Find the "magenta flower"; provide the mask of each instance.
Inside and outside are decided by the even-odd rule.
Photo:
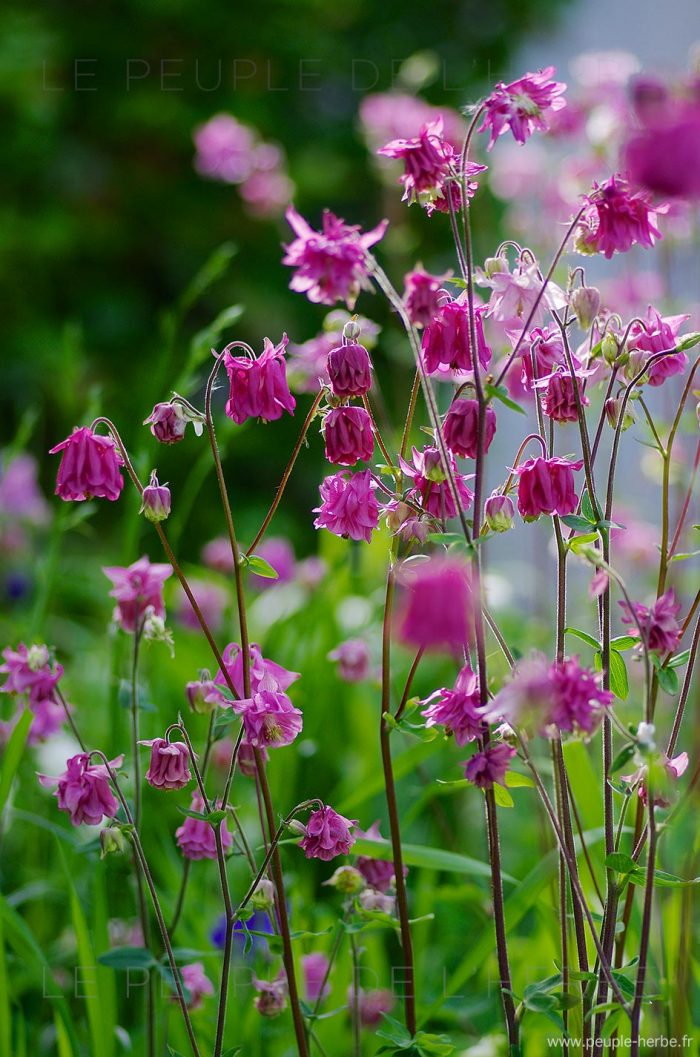
[[[440,726],[444,727],[446,735],[454,737],[456,744],[462,746],[482,735],[484,728],[483,711],[481,707],[481,697],[478,685],[478,679],[468,663],[460,671],[452,689],[444,688],[437,690],[422,702],[430,706],[422,712],[426,719],[426,727]]]
[[[341,473],[326,477],[320,487],[321,506],[313,509],[319,515],[314,522],[315,528],[324,528],[341,537],[370,542],[372,531],[378,527],[379,506],[374,494],[374,488],[370,469],[351,474]]]
[[[185,857],[192,860],[216,859],[217,855],[215,829],[210,823],[202,819],[187,816],[182,824],[176,831],[176,837],[177,843]],[[221,842],[224,852],[230,849],[233,843],[231,835],[228,830],[226,820],[220,823]],[[204,814],[205,806],[200,794],[194,793],[191,803],[191,810]]]
[[[372,1028],[385,1023],[384,1013],[390,1013],[394,1008],[396,1000],[392,990],[376,990],[365,991],[359,988],[356,1001],[352,986],[348,993],[348,1005],[352,1011],[357,1006],[359,1019],[362,1025],[367,1028]]]
[[[151,747],[150,765],[145,777],[146,781],[155,788],[169,790],[175,790],[185,787],[190,781],[192,776],[189,767],[190,754],[186,744],[180,741],[170,742],[164,738],[157,738],[152,740],[141,740],[139,744]]]
[[[52,662],[48,645],[33,645],[28,647],[23,643],[19,643],[15,651],[10,646],[1,651],[4,662],[0,667],[0,673],[5,674],[7,677],[0,691],[13,694],[23,694],[27,693],[31,696],[42,697],[50,696],[62,675],[64,670],[60,664]]]
[[[441,454],[437,448],[428,446],[420,451],[414,447],[412,451],[412,465],[400,458],[400,464],[405,476],[413,479],[413,485],[407,497],[420,504],[429,515],[441,520],[446,520],[457,516],[458,510],[445,472]],[[467,510],[472,503],[473,495],[466,482],[468,478],[457,471],[456,463],[453,456],[448,452],[452,474],[462,510]]]
[[[280,344],[274,346],[269,338],[265,338],[263,351],[260,356],[253,358],[243,355],[234,356],[229,351],[225,351],[224,362],[230,384],[229,398],[226,404],[226,415],[239,425],[251,418],[259,418],[266,422],[279,419],[285,410],[292,415],[297,404],[288,387],[284,354],[288,341],[287,335],[283,334]]]
[[[196,148],[195,169],[200,175],[232,184],[239,184],[249,176],[253,168],[253,158],[255,143],[255,138],[251,130],[239,122],[231,114],[221,113],[214,116],[204,124],[195,129],[194,140]]]
[[[219,572],[228,573],[233,571],[234,567],[230,541],[227,537],[222,536],[214,538],[206,543],[202,550],[201,559],[204,564],[213,569]]]
[[[602,675],[581,667],[576,656],[551,665],[549,672],[550,688],[550,703],[544,715],[544,725],[554,724],[560,731],[582,731],[591,734],[599,722],[602,712],[613,702],[614,694],[601,688]]]
[[[646,127],[632,136],[625,149],[625,165],[634,183],[654,193],[664,196],[691,200],[700,198],[700,107],[696,105],[689,107],[676,103],[671,106],[663,107],[659,119],[645,122]]]
[[[534,382],[548,376],[559,366],[566,367],[567,361],[561,334],[556,327],[537,327],[530,331],[527,339],[526,352],[521,356],[522,372],[521,379],[523,386],[527,389],[533,388]],[[574,365],[578,366],[578,361],[574,359]]]
[[[325,416],[323,422],[323,430],[325,441],[325,456],[332,463],[345,466],[351,466],[362,460],[367,461],[372,458],[374,447],[374,437],[370,415],[362,406],[342,405],[329,411]]]
[[[327,982],[330,966],[328,958],[322,952],[314,952],[307,955],[302,956],[301,962],[304,981],[305,999],[307,1003],[315,1004],[319,999],[327,997],[330,992],[330,987]]]
[[[631,351],[640,350],[651,355],[664,352],[669,353],[654,363],[649,370],[648,377],[650,386],[659,387],[668,377],[684,372],[689,362],[688,356],[683,352],[674,352],[682,324],[689,318],[688,314],[664,317],[649,304],[645,321],[636,320],[630,325],[627,348]]]
[[[354,343],[349,343],[337,346],[331,349],[327,358],[327,370],[332,390],[335,396],[343,398],[364,396],[371,388],[371,363],[369,354],[364,346]]]
[[[39,487],[37,477],[38,473],[37,462],[32,456],[25,452],[10,457],[4,451],[0,460],[0,517],[39,526],[48,523],[50,516],[49,507]]]
[[[299,673],[290,671],[275,662],[263,657],[259,645],[251,642],[249,649],[251,691],[255,693],[262,688],[272,688],[284,691],[300,677]],[[244,696],[243,659],[241,647],[236,643],[229,643],[223,652],[223,659],[229,677],[240,699]],[[226,687],[228,684],[222,671],[218,670],[214,681],[217,686]],[[222,696],[222,703],[232,704]]]
[[[150,425],[150,430],[154,437],[162,443],[169,445],[176,444],[184,438],[187,424],[191,422],[197,437],[203,432],[203,421],[188,413],[179,402],[162,402],[155,405],[149,417],[144,420],[144,425]]]
[[[465,299],[460,298],[441,305],[432,320],[425,328],[422,341],[422,348],[426,369],[430,374],[445,368],[462,371],[474,371],[474,365],[472,356],[469,317],[469,307]],[[488,367],[491,357],[491,350],[485,340],[482,318],[486,311],[485,306],[476,306],[474,310],[474,325],[476,337],[478,361],[482,368]]]
[[[444,424],[444,435],[446,444],[454,454],[464,457],[476,458],[478,449],[478,400],[460,397],[454,399],[448,411]],[[484,439],[484,452],[488,452],[496,431],[496,415],[492,406],[488,405],[485,410]]]
[[[104,817],[112,818],[117,815],[119,804],[111,789],[108,769],[104,764],[89,764],[89,753],[80,753],[67,760],[65,773],[56,778],[38,774],[39,782],[46,787],[56,785],[55,793],[59,809],[69,813],[73,825],[77,826],[83,823],[90,825],[99,825]],[[123,754],[110,762],[110,767],[117,770],[123,761]]]
[[[571,462],[566,459],[556,457],[549,459],[537,457],[519,465],[515,470],[519,477],[518,494],[518,510],[525,521],[535,520],[542,514],[565,516],[574,513],[578,505],[578,498],[575,493],[573,472],[582,468],[584,461]]]
[[[163,595],[163,585],[172,573],[172,565],[163,563],[152,563],[144,556],[127,567],[103,567],[102,571],[114,584],[113,590],[108,594],[117,601],[113,618],[126,632],[135,632],[147,615],[149,609],[155,617],[165,618],[165,610]]]
[[[140,513],[144,514],[147,519],[155,523],[165,520],[169,517],[171,510],[171,492],[167,485],[160,485],[155,470],[151,474],[149,484],[143,489]]]
[[[189,1009],[196,1009],[200,1007],[204,996],[209,996],[215,993],[214,986],[205,973],[202,962],[196,962],[181,966],[179,970],[183,987],[189,995],[187,999],[187,1005]],[[177,996],[173,995],[172,1000],[177,1002]]]
[[[429,649],[459,649],[469,642],[472,620],[473,600],[467,570],[463,563],[454,558],[432,558],[425,562],[404,564],[399,578],[405,587],[398,619],[398,637],[407,645]]]
[[[509,84],[499,82],[484,104],[484,119],[479,131],[489,131],[490,137],[487,149],[491,150],[498,137],[510,130],[518,143],[523,144],[536,130],[547,131],[549,127],[548,118],[566,106],[566,101],[561,97],[567,85],[551,80],[556,68],[549,66],[535,73],[528,72],[521,78]]]
[[[331,305],[338,301],[345,301],[349,309],[353,307],[361,289],[369,289],[367,251],[383,237],[388,221],[383,221],[370,232],[363,233],[358,226],[349,225],[329,211],[324,211],[322,232],[317,232],[290,205],[285,215],[297,238],[287,247],[283,263],[297,269],[289,285],[292,290],[306,294],[311,302]]]
[[[494,532],[506,532],[513,526],[514,516],[514,506],[509,496],[494,492],[486,501],[484,507],[484,519],[489,529]]]
[[[253,975],[253,985],[258,994],[254,1002],[255,1007],[259,1014],[266,1017],[275,1017],[282,1013],[286,1007],[288,992],[288,984],[285,970],[281,969],[275,979],[271,981],[261,980]]]
[[[492,789],[494,784],[505,785],[505,778],[511,760],[516,754],[516,749],[504,743],[489,745],[481,751],[474,754],[464,765],[465,777],[476,786],[483,790]]]
[[[361,639],[350,639],[340,643],[333,651],[328,654],[328,659],[336,661],[338,674],[343,681],[351,683],[363,681],[370,675],[370,653],[368,645]]]
[[[438,315],[440,305],[439,300],[440,292],[447,275],[435,276],[426,271],[418,264],[413,271],[407,273],[404,279],[404,290],[403,299],[410,321],[414,326],[425,327],[431,323],[434,317]]]
[[[381,893],[387,893],[394,883],[395,877],[394,865],[392,859],[378,859],[361,855],[357,857],[355,865],[367,884]],[[379,821],[375,821],[367,831],[357,830],[356,835],[358,839],[365,839],[375,842],[384,842],[379,826]],[[404,866],[404,877],[408,872],[408,868]]]
[[[350,820],[334,811],[330,806],[325,806],[310,813],[300,845],[308,859],[315,858],[328,861],[340,855],[347,855],[356,839],[350,830],[357,825],[357,820]]]
[[[253,694],[253,698],[233,702],[233,709],[242,714],[246,741],[253,747],[264,748],[274,748],[290,744],[302,730],[303,722],[301,710],[295,707],[289,698],[283,691],[267,687],[264,683],[269,682],[274,685],[274,680],[264,680],[259,690]]]
[[[574,381],[568,367],[558,367],[551,374],[538,379],[534,384],[535,388],[544,390],[541,401],[542,413],[557,422],[573,422],[578,420],[578,412],[575,392]],[[582,406],[588,406],[590,402],[583,389],[581,382],[590,372],[576,369],[576,376],[579,380],[579,399]]]
[[[656,600],[651,607],[633,601],[631,609],[624,600],[619,603],[623,611],[622,622],[630,626],[630,633],[644,639],[649,650],[659,653],[673,652],[681,639],[681,630],[676,619],[681,609],[681,604],[677,601],[673,588],[670,588]]]
[[[575,241],[576,248],[579,252],[588,254],[601,252],[609,259],[617,252],[626,252],[635,244],[650,248],[661,235],[656,226],[657,213],[665,211],[665,207],[654,207],[647,192],[633,189],[625,177],[617,173],[602,184],[594,183],[594,190],[585,197],[586,208],[580,220]]]
[[[50,454],[63,452],[58,472],[55,493],[66,501],[82,501],[92,498],[105,498],[111,501],[118,499],[123,487],[121,471],[123,460],[112,437],[98,435],[89,427],[76,427],[68,438],[51,449]]]

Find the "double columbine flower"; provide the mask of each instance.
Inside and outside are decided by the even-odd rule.
[[[535,73],[529,72],[517,80],[508,84],[499,82],[484,104],[484,119],[479,131],[489,131],[490,137],[487,149],[492,149],[498,137],[510,130],[515,140],[522,145],[537,130],[547,132],[549,116],[567,106],[563,96],[566,84],[552,80],[556,68],[549,66]]]
[[[483,790],[492,789],[494,784],[505,786],[505,778],[511,761],[516,754],[516,749],[504,743],[498,743],[489,746],[478,752],[464,762],[464,776],[477,787]]]
[[[601,253],[609,259],[617,252],[626,252],[635,244],[645,247],[652,247],[657,239],[662,237],[656,226],[658,214],[666,211],[666,206],[654,206],[648,193],[632,187],[623,175],[615,174],[602,184],[594,183],[593,191],[584,198],[586,208],[579,222],[575,239],[575,247],[578,252],[586,254]]]
[[[351,832],[353,827],[357,825],[357,820],[350,820],[339,814],[327,805],[311,813],[307,822],[303,829],[303,836],[299,845],[304,851],[307,858],[315,858],[328,861],[340,855],[348,854],[356,838]]]
[[[440,305],[440,294],[444,282],[449,275],[434,276],[426,271],[418,264],[415,269],[405,275],[403,300],[411,323],[417,327],[424,327],[429,325],[438,312]]]
[[[278,345],[273,345],[269,338],[265,338],[263,352],[255,359],[244,355],[233,356],[231,352],[225,350],[224,363],[229,379],[230,387],[229,398],[226,404],[226,415],[239,425],[251,418],[258,418],[266,422],[279,419],[285,411],[292,415],[297,404],[289,389],[284,354],[289,339],[284,333]]]
[[[375,497],[371,471],[367,469],[353,474],[340,473],[326,477],[320,486],[321,505],[313,510],[318,516],[313,523],[316,528],[324,528],[341,537],[370,542],[372,531],[378,527],[379,506]]]
[[[163,737],[150,740],[142,740],[138,743],[151,748],[150,766],[145,776],[147,782],[154,788],[168,790],[177,790],[183,788],[190,782],[192,777],[189,767],[190,755],[187,745],[180,741],[170,742]]]
[[[176,831],[176,841],[185,857],[192,860],[213,859],[217,857],[216,839],[214,827],[209,821],[188,815],[181,826]],[[232,847],[233,841],[224,818],[219,825],[222,845],[225,852]],[[200,814],[204,813],[205,805],[200,795],[195,793],[192,799],[190,810]],[[217,803],[217,808],[221,806]]]
[[[123,461],[114,440],[110,437],[98,435],[89,427],[76,427],[70,436],[50,450],[50,454],[62,453],[57,479],[55,493],[65,501],[82,501],[93,498],[104,498],[115,502],[121,493],[124,481],[121,472]]]
[[[144,556],[127,567],[104,567],[102,571],[112,582],[114,586],[109,596],[117,600],[113,618],[125,632],[134,633],[140,626],[149,613],[158,618],[165,619],[165,609],[163,597],[164,582],[172,575],[172,565],[165,563],[151,563],[148,557]]]
[[[90,825],[99,825],[105,817],[112,818],[116,816],[119,807],[118,802],[112,791],[107,767],[103,764],[89,764],[89,753],[80,753],[68,759],[65,772],[57,778],[39,774],[39,781],[46,787],[56,786],[55,793],[59,809],[68,812],[74,827],[84,823]],[[110,762],[110,767],[117,770],[123,762],[123,754]]]
[[[575,492],[573,472],[582,469],[583,461],[571,462],[567,459],[555,457],[548,459],[539,456],[521,464],[513,471],[519,476],[518,493],[518,510],[525,521],[534,521],[543,514],[564,516],[574,513],[578,505],[578,498]]]
[[[627,347],[630,352],[639,351],[652,355],[659,353],[668,353],[650,366],[648,374],[648,384],[654,387],[660,386],[667,378],[685,371],[689,362],[688,356],[683,351],[673,352],[678,340],[679,331],[684,322],[689,318],[688,314],[664,317],[649,304],[645,320],[634,320],[629,329]]]
[[[46,739],[59,730],[65,718],[65,711],[58,697],[57,686],[63,674],[63,666],[52,661],[48,647],[44,645],[27,646],[21,642],[15,650],[8,646],[2,653],[4,663],[0,667],[0,673],[7,675],[5,681],[0,688],[0,692],[23,698],[33,715],[28,741],[32,744]],[[0,724],[0,731],[6,732],[23,711],[23,704],[18,703],[15,717],[7,723]]]
[[[456,744],[461,746],[481,736],[485,728],[478,679],[468,663],[459,672],[453,688],[440,688],[422,702],[429,706],[423,712],[427,727],[439,726],[443,727],[447,736],[453,736]]]
[[[325,455],[329,462],[345,466],[351,466],[362,460],[367,461],[371,459],[374,451],[374,436],[370,414],[362,407],[347,405],[342,405],[330,410],[323,418],[323,432],[325,440]]]
[[[650,608],[638,602],[632,602],[631,608],[624,600],[618,603],[623,611],[622,622],[630,626],[630,633],[644,639],[649,650],[659,653],[673,652],[681,639],[681,629],[676,619],[681,609],[681,603],[677,601],[673,588],[669,588],[665,593],[658,597]]]
[[[350,342],[332,348],[328,354],[327,361],[327,370],[332,391],[335,396],[343,399],[347,398],[364,396],[371,388],[371,371],[372,367],[369,355],[365,347],[358,343]]]
[[[407,463],[403,458],[400,462],[404,475],[413,480],[413,486],[408,493],[408,498],[421,506],[424,511],[436,519],[447,520],[456,516],[458,511],[453,494],[447,479],[442,455],[436,447],[428,446],[420,451],[414,447],[412,451],[412,464]],[[473,493],[466,483],[468,478],[457,471],[456,463],[452,455],[448,453],[449,465],[462,511],[467,510],[473,501]]]
[[[441,370],[474,371],[474,365],[471,344],[469,308],[465,295],[463,295],[456,300],[448,301],[441,305],[432,320],[425,328],[422,341],[422,348],[426,371],[431,374]],[[474,306],[474,326],[477,349],[477,357],[481,368],[487,367],[491,359],[491,349],[486,343],[483,326],[483,316],[486,311],[485,306]]]
[[[151,413],[144,421],[143,425],[149,425],[151,433],[159,442],[169,445],[176,444],[183,440],[188,423],[192,423],[196,435],[200,436],[203,432],[204,424],[203,419],[188,411],[179,401],[175,400],[171,402],[162,402],[155,405]]]
[[[458,650],[470,642],[474,601],[466,566],[455,558],[432,558],[426,561],[404,562],[398,577],[404,589],[398,615],[398,636],[405,644],[419,648],[442,650]]]
[[[569,371],[568,367],[559,365],[552,373],[533,382],[533,388],[543,390],[541,405],[543,414],[557,422],[574,422],[578,420],[578,409],[577,405],[574,379]],[[583,389],[579,383],[579,401],[582,406],[588,406],[590,402]],[[576,379],[583,381],[591,372],[580,368],[575,370]]]
[[[477,400],[461,397],[452,401],[444,423],[444,441],[454,454],[463,457],[476,458],[478,450],[478,420],[479,406]],[[483,438],[484,452],[488,452],[496,431],[496,415],[494,410],[489,404],[485,409],[484,434]]]
[[[305,294],[311,302],[331,305],[343,300],[351,310],[361,289],[369,289],[367,250],[383,238],[388,223],[385,219],[371,231],[364,234],[358,226],[349,225],[329,211],[324,211],[321,232],[314,231],[291,205],[284,214],[297,237],[287,247],[283,263],[296,269],[289,286],[293,290]]]

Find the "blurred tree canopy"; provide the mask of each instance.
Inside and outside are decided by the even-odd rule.
[[[259,222],[245,214],[234,188],[201,179],[193,169],[192,129],[219,111],[228,111],[286,150],[298,208],[315,224],[325,204],[352,223],[372,224],[386,211],[366,147],[357,130],[357,110],[365,91],[387,91],[399,76],[405,88],[413,75],[429,102],[459,108],[495,80],[513,73],[508,61],[524,34],[555,16],[551,0],[438,0],[430,5],[387,0],[378,6],[370,0],[269,0],[262,4],[227,3],[223,0],[105,0],[46,0],[42,3],[5,5],[0,18],[0,110],[4,132],[3,194],[0,242],[4,329],[3,444],[9,442],[28,407],[38,412],[30,445],[40,454],[92,410],[104,410],[123,423],[128,441],[156,399],[165,399],[184,360],[184,344],[230,303],[246,308],[238,333],[258,347],[264,334],[304,341],[319,330],[323,312],[287,290],[288,274],[280,262],[282,242],[290,236],[284,220]],[[239,248],[225,275],[200,301],[175,339],[163,379],[154,367],[163,351],[162,317],[217,246],[229,240]],[[402,267],[446,244],[443,230],[413,214],[405,228],[420,232],[414,244],[404,237]],[[283,446],[296,434],[298,423],[284,422],[272,441],[255,441]]]

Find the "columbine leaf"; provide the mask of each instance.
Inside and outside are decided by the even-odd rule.
[[[665,666],[657,668],[657,678],[660,688],[668,695],[673,696],[678,693],[679,685],[678,675],[674,669]]]
[[[619,852],[615,852],[606,856],[605,861],[605,865],[616,872],[625,875],[636,871],[640,868],[632,857],[624,853]]]
[[[270,579],[278,579],[279,575],[272,565],[259,555],[250,555],[246,560],[246,564],[249,569],[256,574],[262,577]]]
[[[123,970],[147,968],[155,965],[155,959],[151,951],[145,948],[125,946],[115,948],[98,956],[97,960],[100,964],[110,968]]]
[[[597,651],[600,651],[600,644],[595,638],[587,633],[575,628],[567,627],[564,630],[565,634],[569,634],[574,636],[585,642]]]
[[[611,764],[610,773],[613,774],[622,769],[634,755],[635,751],[635,745],[631,743],[622,748]]]
[[[591,522],[581,516],[571,514],[573,515],[566,515],[561,517],[561,522],[571,529],[584,531],[590,529]],[[594,540],[597,536],[597,534],[592,534]]]

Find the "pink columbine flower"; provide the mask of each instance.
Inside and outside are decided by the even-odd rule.
[[[533,521],[543,514],[564,516],[574,513],[578,505],[578,498],[575,492],[573,472],[582,469],[583,461],[571,462],[567,459],[555,457],[550,459],[537,457],[520,464],[515,471],[519,475],[518,496],[518,510],[525,521]]]
[[[542,413],[556,422],[574,422],[578,420],[578,410],[576,399],[574,380],[568,367],[558,366],[552,373],[534,382],[534,388],[544,390],[541,401]],[[582,406],[588,406],[590,402],[580,383],[590,372],[578,368],[575,373],[579,383],[579,399]]]
[[[510,130],[518,143],[523,144],[536,130],[547,131],[549,117],[566,106],[566,102],[562,97],[567,85],[552,80],[556,68],[549,66],[535,73],[529,72],[519,79],[509,84],[499,82],[484,104],[484,119],[479,131],[489,131],[490,137],[487,149],[491,150],[498,137]]]
[[[255,693],[264,687],[286,691],[291,684],[300,678],[300,673],[290,671],[273,661],[262,656],[260,647],[256,642],[249,645],[251,691]],[[244,667],[241,647],[236,643],[229,643],[222,654],[227,673],[239,698],[244,697]],[[219,669],[213,682],[218,686],[227,688],[228,684],[223,672]],[[226,699],[222,698],[225,703],[231,704]]]
[[[329,411],[325,416],[323,422],[323,432],[325,440],[325,455],[329,462],[339,465],[351,466],[362,460],[369,461],[372,457],[374,449],[374,436],[371,417],[364,407],[342,405]]]
[[[700,108],[697,101],[692,106],[676,101],[659,107],[657,98],[652,112],[647,105],[643,118],[645,127],[634,134],[627,144],[624,152],[625,164],[634,183],[656,194],[676,198],[693,200],[700,198]]]
[[[461,746],[474,740],[482,734],[484,729],[483,711],[481,707],[481,697],[478,685],[478,679],[468,663],[460,671],[452,689],[443,687],[426,698],[422,704],[430,706],[422,712],[426,719],[426,727],[443,726],[447,736],[454,736],[455,743]]]
[[[251,698],[233,702],[233,709],[242,714],[246,741],[253,747],[273,748],[287,745],[293,742],[302,729],[303,721],[301,710],[295,707],[287,695],[282,691],[274,688],[274,679],[264,679],[260,688]],[[272,684],[269,688],[266,683]]]
[[[495,491],[486,501],[484,507],[484,519],[489,529],[494,532],[506,532],[513,526],[514,518],[514,507],[510,497]]]
[[[281,969],[275,979],[271,981],[262,980],[254,976],[252,981],[255,989],[258,993],[254,1003],[256,1009],[260,1015],[271,1018],[277,1016],[283,1012],[287,1005],[288,987],[285,969]]]
[[[650,608],[638,602],[633,602],[631,609],[624,600],[619,603],[623,611],[622,622],[630,626],[630,633],[644,639],[649,650],[659,653],[673,652],[681,639],[681,630],[676,619],[681,609],[673,588],[669,588],[665,593],[658,597]]]
[[[307,955],[302,956],[301,962],[304,981],[305,999],[309,1004],[315,1004],[319,999],[327,997],[330,992],[330,987],[327,982],[330,966],[328,958],[321,952],[314,952]]]
[[[251,418],[259,418],[266,422],[279,419],[285,410],[292,415],[297,404],[288,387],[284,354],[289,339],[284,333],[279,343],[276,347],[269,338],[265,338],[263,352],[254,359],[244,355],[234,355],[229,351],[225,351],[224,362],[230,384],[229,398],[226,404],[226,415],[239,425]]]
[[[15,651],[9,646],[2,653],[5,663],[0,666],[0,672],[7,676],[0,692],[25,696],[27,705],[34,714],[27,739],[32,745],[47,739],[59,730],[66,718],[65,709],[58,696],[56,687],[63,674],[63,666],[52,662],[48,647],[44,645],[33,645],[28,648],[24,643],[20,643]],[[9,730],[23,710],[20,706],[14,719],[10,721]]]
[[[340,855],[347,855],[356,839],[350,830],[357,825],[357,820],[350,820],[334,811],[330,806],[325,806],[310,813],[300,845],[308,859],[315,858],[328,861]]]
[[[175,444],[183,440],[188,423],[192,423],[196,435],[200,436],[203,431],[203,420],[188,412],[178,401],[173,402],[162,402],[155,405],[151,413],[144,421],[143,425],[149,425],[152,434],[159,442],[169,445]]]
[[[321,506],[313,509],[319,515],[314,522],[315,528],[324,528],[341,537],[370,542],[372,531],[378,527],[379,508],[374,492],[374,487],[370,469],[350,474],[340,473],[326,477],[320,487]]]
[[[516,749],[504,743],[496,743],[488,746],[481,751],[474,754],[464,765],[465,777],[477,787],[484,790],[492,789],[494,784],[505,785],[505,778],[510,762],[516,754]]]
[[[670,806],[672,802],[671,798],[667,795],[667,789],[669,782],[677,781],[687,770],[689,759],[687,752],[683,752],[674,758],[669,758],[664,754],[660,754],[657,768],[660,774],[667,781],[662,781],[662,788],[654,790],[654,806],[665,808]],[[648,806],[648,787],[647,783],[648,765],[643,764],[635,773],[627,776],[621,776],[623,781],[637,786],[637,792],[644,805]]]
[[[651,365],[648,375],[650,386],[659,387],[668,377],[684,372],[689,362],[688,356],[683,352],[672,352],[676,346],[680,329],[684,322],[689,318],[688,314],[664,317],[649,304],[645,320],[636,320],[630,326],[627,346],[630,351],[640,350],[651,355],[664,352],[669,353]]]
[[[117,602],[113,618],[126,632],[135,632],[150,610],[155,617],[165,618],[165,610],[163,595],[163,583],[172,575],[172,565],[163,563],[152,563],[144,556],[127,567],[103,567],[102,571],[113,583],[113,590],[109,593]]]
[[[452,301],[447,301],[441,305],[432,320],[425,328],[422,341],[422,349],[426,369],[430,374],[445,368],[460,371],[474,371],[474,364],[472,355],[468,304],[465,298],[461,297]],[[485,306],[479,305],[474,307],[474,325],[476,340],[478,361],[482,368],[487,367],[491,359],[491,349],[486,343],[483,326],[483,317],[486,311]]]
[[[498,723],[515,724],[526,729],[540,731],[545,727],[544,716],[551,703],[551,693],[550,664],[544,655],[536,653],[516,662],[509,679],[484,709],[484,718],[489,723]]]
[[[383,237],[388,221],[383,221],[370,232],[363,233],[358,226],[349,225],[329,211],[324,211],[322,231],[317,233],[290,205],[285,215],[297,238],[287,247],[283,263],[297,269],[289,285],[292,290],[306,294],[311,302],[331,305],[338,301],[345,301],[350,310],[353,306],[361,289],[369,289],[367,251]]]
[[[387,893],[394,883],[395,877],[394,863],[391,859],[378,859],[361,855],[357,857],[355,865],[367,884],[377,891],[383,893]],[[384,842],[380,829],[380,824],[378,820],[369,827],[367,831],[357,830],[355,835],[359,839],[364,839],[374,842]],[[408,868],[404,866],[404,876],[408,875]],[[389,850],[390,845],[386,844]]]
[[[195,129],[194,140],[196,148],[195,169],[200,175],[231,184],[239,184],[249,176],[252,170],[255,139],[253,132],[230,114],[220,113],[212,117],[204,124]]]
[[[344,681],[350,683],[364,681],[370,674],[370,651],[368,645],[361,639],[350,639],[341,643],[328,654],[328,659],[337,662],[337,671],[340,678]]]
[[[633,188],[624,176],[616,174],[600,185],[594,182],[594,190],[584,198],[586,208],[579,223],[575,244],[577,251],[587,254],[602,252],[608,260],[617,252],[626,252],[635,244],[650,247],[662,236],[656,226],[657,214],[665,211],[665,207],[654,206],[647,192]]]
[[[59,809],[69,813],[73,825],[77,826],[83,823],[90,825],[99,825],[104,817],[112,818],[117,815],[119,804],[111,789],[108,769],[104,764],[89,764],[90,757],[88,753],[81,753],[68,759],[66,765],[66,771],[56,779],[39,773],[39,782],[46,787],[56,786],[55,794],[57,798]],[[123,762],[123,754],[110,762],[110,767],[117,770]]]
[[[550,702],[544,716],[545,726],[554,725],[561,731],[582,731],[589,734],[594,731],[605,709],[613,702],[614,694],[601,688],[602,675],[580,666],[577,656],[553,663],[549,671],[550,691]]]
[[[188,1008],[193,1010],[199,1008],[202,1004],[203,997],[213,995],[215,991],[214,986],[205,973],[202,962],[195,962],[180,967],[181,980],[184,988],[190,994],[187,1003]],[[172,996],[174,1001],[177,1001],[177,996]]]
[[[55,493],[66,501],[82,501],[92,498],[104,498],[115,502],[121,493],[124,481],[121,472],[123,461],[115,442],[111,437],[98,435],[89,427],[76,427],[68,438],[51,449],[50,454],[63,452],[58,472]]]
[[[359,988],[356,1000],[352,986],[348,993],[348,1003],[351,1010],[357,1009],[360,1022],[365,1028],[373,1028],[385,1022],[384,1014],[392,1011],[395,1005],[396,1000],[392,990],[377,990],[365,991]]]
[[[176,837],[177,843],[185,857],[192,860],[216,859],[217,855],[215,829],[210,823],[204,820],[187,816],[182,824],[176,831]],[[225,819],[220,824],[220,830],[222,846],[225,852],[231,848],[233,842]],[[191,810],[204,814],[205,806],[200,794],[194,793],[191,803]]]
[[[434,317],[438,315],[440,304],[440,292],[447,275],[435,276],[426,271],[418,264],[415,269],[405,275],[403,300],[410,320],[414,326],[425,327],[431,323]]]
[[[371,387],[371,361],[366,348],[358,343],[349,343],[336,346],[329,351],[327,358],[327,372],[334,395],[341,398],[358,397],[365,395]]]
[[[189,783],[192,777],[189,767],[190,754],[187,745],[182,741],[169,742],[166,738],[139,741],[139,744],[151,747],[150,765],[145,777],[146,781],[156,789],[174,790],[181,789]]]
[[[38,526],[45,525],[50,519],[49,507],[39,487],[37,478],[38,470],[37,461],[29,453],[23,452],[11,457],[7,452],[3,452],[0,458],[0,518]]]
[[[561,288],[551,281],[544,283],[536,261],[526,265],[521,263],[512,274],[509,269],[496,272],[489,278],[481,279],[482,284],[492,288],[487,311],[488,316],[508,327],[520,328],[528,320],[534,311],[530,324],[541,325],[548,310],[563,308],[566,304],[566,296]]]
[[[151,474],[149,483],[143,490],[140,512],[150,521],[157,523],[167,519],[171,511],[171,492],[167,485],[160,485],[155,469]]]
[[[455,558],[432,558],[424,562],[403,564],[399,578],[405,587],[398,618],[399,624],[398,633],[401,640],[408,645],[430,649],[459,649],[469,642],[473,601],[469,579],[465,565]]]
[[[438,449],[430,445],[419,451],[415,446],[412,450],[412,464],[407,463],[404,459],[400,459],[401,467],[405,475],[413,480],[413,485],[407,496],[419,504],[426,512],[437,519],[446,520],[457,516],[458,510],[444,468],[442,456]],[[467,510],[472,503],[473,495],[466,482],[468,478],[457,471],[456,463],[452,454],[448,453],[450,467],[462,510]]]
[[[474,399],[460,397],[452,401],[444,423],[444,435],[446,444],[454,454],[464,457],[476,458],[478,447],[478,402]],[[484,436],[483,438],[484,452],[488,452],[496,431],[496,415],[492,406],[488,405],[485,410]]]
[[[534,327],[529,333],[525,345],[525,351],[521,358],[522,371],[521,376],[521,381],[526,390],[532,389],[536,380],[546,377],[550,374],[559,366],[566,367],[567,363],[562,337],[557,327]],[[578,367],[578,360],[574,359],[574,366]]]

